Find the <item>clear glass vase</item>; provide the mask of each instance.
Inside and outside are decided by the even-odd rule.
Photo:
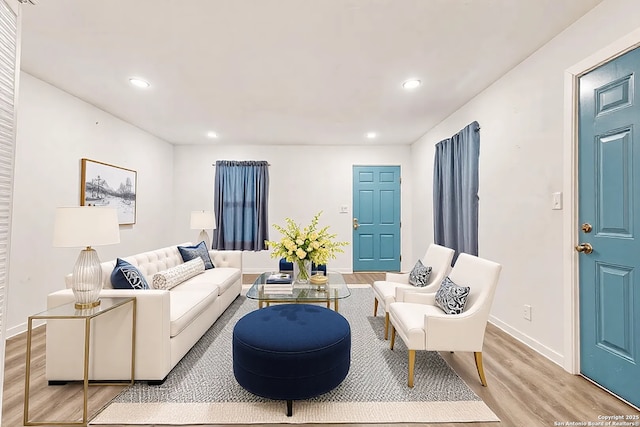
[[[312,268],[312,264],[310,260],[305,259],[303,260],[297,260],[293,262],[293,279],[295,283],[299,283],[306,284],[310,282]]]

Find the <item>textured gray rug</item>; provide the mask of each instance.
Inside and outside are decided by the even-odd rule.
[[[350,371],[343,383],[331,392],[306,401],[294,402],[294,417],[285,417],[285,402],[276,402],[253,395],[242,388],[235,380],[232,369],[231,336],[233,327],[240,317],[257,308],[257,303],[240,296],[173,370],[163,385],[152,387],[140,381],[116,397],[106,409],[91,421],[92,425],[107,424],[174,424],[329,423],[443,422],[498,421],[497,417],[453,371],[437,352],[416,352],[415,387],[411,389],[406,386],[408,355],[402,340],[397,340],[394,351],[389,350],[389,342],[383,339],[384,317],[372,317],[373,295],[370,286],[351,289],[352,296],[340,302],[340,312],[350,323],[352,330],[352,359]]]

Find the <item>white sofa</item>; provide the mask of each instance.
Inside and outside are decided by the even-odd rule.
[[[137,290],[112,289],[110,277],[117,260],[102,263],[103,281],[102,297],[136,296],[137,305],[135,380],[163,381],[172,369],[239,295],[242,287],[242,251],[219,251],[211,250],[209,254],[215,267],[191,278],[168,290],[151,289]],[[131,325],[131,303],[91,320],[91,354],[88,379],[101,381],[130,379]],[[83,380],[83,363],[84,321],[75,320],[48,320],[46,335],[46,378],[50,383]],[[122,258],[142,272],[151,287],[153,274],[184,263],[176,245]],[[74,301],[69,275],[66,280],[67,289],[48,294],[47,305],[50,308]],[[190,246],[189,241],[179,246]]]

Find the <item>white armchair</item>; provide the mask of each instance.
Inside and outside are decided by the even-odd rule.
[[[391,326],[391,338],[390,347],[393,351],[396,331],[409,350],[408,386],[413,388],[413,381],[416,350],[439,351],[465,351],[474,352],[476,366],[482,385],[487,386],[482,363],[482,350],[485,331],[501,269],[501,264],[467,254],[461,253],[448,277],[457,285],[470,287],[464,311],[459,314],[447,314],[435,304],[435,293],[428,294],[420,293],[405,293],[403,302],[395,302],[390,305],[389,314]]]
[[[374,299],[374,316],[377,316],[378,305],[380,304],[385,311],[385,320],[384,339],[388,339],[389,317],[389,307],[391,303],[398,301],[402,301],[405,291],[431,293],[437,290],[442,280],[451,267],[451,264],[455,251],[449,248],[435,244],[431,244],[422,260],[424,265],[432,268],[429,278],[427,286],[423,287],[418,287],[414,286],[409,283],[409,273],[386,273],[385,280],[373,282]]]

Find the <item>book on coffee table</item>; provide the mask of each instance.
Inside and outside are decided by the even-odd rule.
[[[264,294],[274,295],[278,294],[279,295],[293,295],[293,284],[264,284]]]
[[[292,282],[291,275],[287,273],[272,273],[266,280],[266,284],[291,284]]]

